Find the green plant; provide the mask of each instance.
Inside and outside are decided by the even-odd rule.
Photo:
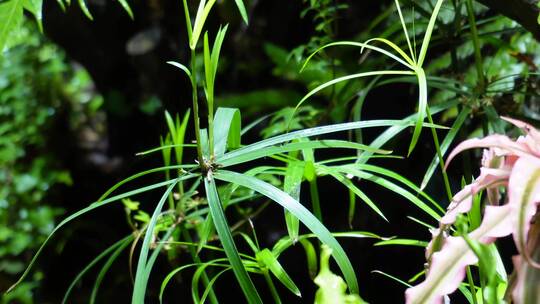
[[[347,219],[351,227],[359,199],[384,220],[388,220],[378,200],[367,195],[357,181],[372,182],[396,194],[419,209],[429,220],[409,218],[424,227],[433,228],[430,222],[444,221],[444,207],[423,191],[438,167],[444,169],[443,157],[455,139],[464,133],[471,114],[483,117],[481,131],[485,133],[502,128],[495,101],[505,94],[520,96],[525,104],[522,90],[531,90],[513,83],[502,89],[496,87],[509,75],[490,74],[482,56],[484,29],[506,29],[507,24],[497,19],[477,20],[478,11],[470,1],[453,1],[443,10],[444,1],[429,2],[401,1],[413,8],[410,13],[402,11],[399,1],[395,1],[397,15],[388,19],[395,24],[377,37],[362,42],[348,41],[330,43],[317,49],[302,65],[303,74],[288,72],[299,67],[284,50],[267,43],[266,51],[276,64],[275,73],[283,77],[291,77],[307,86],[318,83],[294,108],[285,108],[281,102],[273,115],[261,117],[242,129],[240,112],[237,108],[220,107],[215,85],[219,70],[221,49],[229,26],[220,26],[213,40],[204,25],[217,1],[201,0],[193,20],[187,0],[183,0],[190,56],[188,65],[173,61],[167,62],[182,71],[189,80],[192,90],[192,109],[181,117],[164,113],[168,131],[160,140],[160,146],[138,155],[161,155],[164,165],[128,177],[111,188],[94,203],[68,217],[55,228],[39,249],[18,283],[26,277],[46,243],[63,226],[94,209],[117,202],[123,203],[132,233],[109,247],[88,264],[71,283],[63,299],[67,302],[77,283],[94,267],[102,263],[89,302],[96,303],[102,280],[121,252],[131,245],[130,258],[138,254],[131,303],[144,303],[153,268],[161,252],[174,268],[162,281],[159,299],[163,301],[167,287],[175,277],[190,269],[194,271],[191,282],[191,295],[194,302],[219,302],[213,286],[224,273],[232,271],[248,303],[261,303],[262,299],[252,277],[256,275],[263,278],[275,303],[282,301],[275,283],[276,279],[292,294],[300,297],[302,291],[280,263],[280,254],[297,243],[305,250],[308,272],[319,287],[316,296],[316,303],[328,303],[329,299],[340,298],[342,302],[363,303],[355,269],[337,239],[341,237],[377,239],[377,246],[390,245],[428,247],[428,252],[446,252],[442,244],[449,225],[440,230],[431,243],[407,238],[383,238],[367,231],[331,232],[324,222],[325,205],[319,196],[322,180],[335,179],[350,193]],[[480,196],[468,219],[455,222],[456,235],[463,236],[458,253],[473,252],[479,257],[479,288],[475,283],[469,261],[461,266],[467,274],[467,284],[443,285],[460,289],[471,303],[478,303],[478,290],[487,302],[500,298],[499,289],[506,287],[505,272],[488,265],[501,262],[495,246],[485,246],[483,239],[470,231],[481,226]],[[430,128],[436,154],[426,170],[420,187],[402,175],[369,162],[373,159],[401,158],[382,148],[408,127],[414,127],[408,150],[409,156],[418,144],[422,128]],[[400,120],[361,120],[362,107],[370,90],[394,82],[414,83],[418,91],[418,112]],[[268,248],[260,247],[252,220],[275,202],[284,208],[283,221],[288,234]],[[361,61],[367,64],[367,71],[336,77],[347,69],[336,69],[332,57],[319,60],[314,56],[332,46],[353,46],[361,48]],[[426,61],[429,43],[440,43],[456,29],[460,39],[469,39],[454,50],[435,53],[433,62]],[[343,7],[326,1],[310,1],[310,6],[322,15],[323,39],[331,38],[331,28],[326,28],[334,13]],[[330,114],[316,106],[308,107],[302,103],[327,87],[333,87],[330,105],[338,109]],[[464,58],[475,64],[468,67],[465,81],[447,76],[427,76],[429,72],[444,74],[444,69]],[[162,181],[118,194],[117,190],[132,181],[155,173],[162,174]],[[135,199],[138,194],[166,188],[150,214],[141,207],[149,202]],[[262,132],[263,140],[245,145],[241,136],[267,119],[271,122]],[[361,129],[374,127],[388,128],[369,144],[364,144]],[[366,55],[374,52],[396,61],[380,69],[377,60],[366,62]],[[433,116],[439,113],[454,119],[451,129],[434,124]],[[322,149],[342,149],[345,154],[323,158],[317,152]],[[450,179],[445,170],[441,170],[446,196],[452,200]],[[337,140],[326,137],[342,131],[349,131],[355,140]],[[513,64],[506,53],[493,55],[500,67]],[[303,205],[302,182],[309,185],[310,208]],[[196,144],[187,143],[186,132],[192,119]],[[329,256],[334,258],[344,279],[329,270]],[[320,116],[328,116],[340,123],[317,126]],[[236,6],[247,24],[247,13],[242,1],[236,0]],[[196,162],[185,161],[186,149],[195,149]],[[316,249],[321,246],[321,264],[317,277]],[[178,265],[179,256],[186,252],[192,261]],[[239,240],[246,244],[252,254],[239,251]],[[449,129],[443,141],[439,141],[439,129]],[[253,93],[249,100],[256,100],[267,91]],[[407,282],[399,281],[407,285],[422,276],[424,270]],[[434,102],[428,104],[430,88],[439,92],[431,95]],[[300,222],[312,233],[301,233]],[[417,28],[422,43],[417,51]],[[273,90],[277,96],[291,93]],[[348,116],[354,121],[342,123],[342,119]],[[440,275],[454,267],[441,268]],[[363,82],[367,76],[374,76],[370,82]],[[402,65],[407,69],[394,69],[395,65]],[[428,22],[416,22],[419,16]],[[325,60],[331,61],[331,73]],[[378,18],[371,29],[384,18]],[[334,282],[336,288],[325,286]],[[498,218],[486,215],[484,219]]]

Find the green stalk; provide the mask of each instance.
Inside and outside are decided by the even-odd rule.
[[[480,43],[478,37],[478,32],[475,19],[473,7],[472,0],[466,0],[466,5],[469,19],[470,29],[471,34],[473,39],[474,52],[475,58],[475,64],[477,72],[478,78],[478,84],[477,88],[479,93],[483,93],[486,88],[486,82],[485,78],[480,47]]]
[[[213,92],[208,94],[208,123],[209,143],[209,147],[210,159],[213,159],[214,155],[214,131],[213,133],[214,127],[214,123],[213,125],[214,117],[214,106],[213,108],[214,103],[214,99]]]
[[[448,176],[445,169],[445,164],[444,159],[441,152],[438,136],[435,128],[430,128],[432,133],[433,140],[436,148],[437,156],[439,159],[439,163],[443,177],[445,188],[449,202],[453,200],[452,199],[453,195],[451,190]],[[432,125],[434,123],[428,107],[426,107],[426,112],[428,120]]]
[[[277,304],[281,304],[281,300],[278,293],[276,288],[273,282],[267,269],[262,269],[262,272],[265,279],[268,285],[271,292],[272,298],[273,298],[275,303]]]
[[[202,264],[202,262],[193,246],[188,246],[190,253],[190,254],[192,258],[195,263]],[[210,288],[209,294],[210,302],[213,304],[218,304],[219,302],[213,288]],[[182,233],[185,240],[189,243],[193,243],[191,236],[187,230],[184,225],[182,232]],[[209,283],[209,279],[206,273],[206,271],[203,271],[202,275],[201,275],[203,283],[204,287],[208,287]]]
[[[194,49],[191,52],[191,70],[192,72],[190,77],[192,86],[192,95],[194,118],[195,134],[196,138],[197,148],[197,153],[199,164],[202,169],[205,169],[205,163],[203,158],[201,137],[200,134],[200,123],[199,119],[198,98],[197,84],[196,71],[196,53]]]
[[[468,281],[470,290],[472,295],[473,304],[478,304],[476,297],[476,294],[475,287],[470,266],[467,266],[466,271]]]

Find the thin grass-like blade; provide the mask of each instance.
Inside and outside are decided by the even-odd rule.
[[[241,15],[243,20],[246,24],[247,26],[248,22],[248,18],[245,6],[244,5],[243,0],[235,0],[235,2]]]
[[[275,277],[288,289],[297,296],[301,298],[301,294],[299,289],[290,277],[286,272],[272,252],[268,249],[264,249],[256,254],[257,260],[270,270]]]
[[[120,240],[103,251],[87,265],[84,269],[79,272],[75,278],[71,283],[64,295],[62,302],[63,304],[66,303],[68,298],[75,286],[90,269],[98,263],[104,258],[115,251],[119,248],[123,248],[123,244],[129,244],[133,239],[134,236],[130,235]]]
[[[94,284],[90,298],[89,303],[92,304],[96,303],[97,293],[101,284],[101,283],[107,272],[113,263],[127,246],[131,243],[134,238],[133,235],[129,235],[124,241],[111,255],[107,260],[99,272]]]
[[[257,291],[242,262],[235,244],[222,207],[218,194],[215,182],[211,174],[203,180],[204,181],[208,202],[216,230],[220,238],[223,247],[235,274],[235,275],[246,298],[249,303],[263,303]]]
[[[466,107],[462,109],[462,110],[457,117],[448,133],[444,139],[440,147],[440,152],[443,157],[449,148],[465,120],[471,112],[470,108]],[[425,189],[439,164],[440,159],[436,154],[430,164],[427,170],[421,183],[420,189]]]
[[[441,217],[434,209],[430,207],[425,203],[413,194],[400,186],[388,180],[376,175],[356,169],[350,166],[338,166],[337,169],[341,172],[345,174],[350,174],[359,178],[371,181],[380,185],[402,196],[411,202],[423,211],[432,217],[436,220],[439,221]]]
[[[24,280],[29,273],[37,259],[47,243],[58,230],[68,223],[77,218],[95,209],[131,196],[166,186],[176,183],[180,180],[186,180],[195,176],[195,175],[188,174],[174,180],[162,182],[143,187],[138,189],[126,192],[104,200],[93,203],[87,207],[80,210],[69,216],[58,224],[49,235],[42,244],[17,282],[10,287],[7,292],[11,291],[14,288]]]
[[[130,6],[127,1],[128,0],[118,0],[118,1],[122,7],[130,17],[132,19],[134,19],[134,15]]]
[[[295,142],[263,148],[238,155],[232,159],[227,157],[226,155],[221,158],[217,158],[217,162],[224,167],[247,162],[257,159],[277,154],[302,150],[309,149],[323,149],[334,148],[363,150],[366,151],[368,150],[380,154],[388,154],[392,152],[379,149],[373,149],[369,146],[348,141],[334,140],[314,140],[308,141]],[[224,162],[223,158],[227,159]]]
[[[148,255],[150,250],[150,246],[154,235],[154,229],[157,223],[158,218],[167,199],[172,190],[177,184],[178,180],[174,180],[176,181],[170,185],[162,196],[154,211],[146,230],[145,237],[140,252],[137,267],[134,285],[134,289],[132,299],[132,304],[143,304],[147,286],[147,282],[151,269],[147,269],[147,263],[149,263]]]
[[[277,188],[256,178],[225,170],[221,170],[215,174],[215,178],[246,187],[262,194],[273,200],[288,210],[293,214],[305,225],[320,239],[322,243],[327,244],[333,251],[333,256],[341,270],[345,278],[352,293],[359,293],[359,288],[355,272],[349,259],[341,246],[327,228],[307,209],[289,195]]]

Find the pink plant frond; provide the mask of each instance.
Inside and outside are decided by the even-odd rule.
[[[536,268],[540,268],[540,264],[536,262],[531,258],[530,253],[526,246],[532,218],[536,213],[538,205],[540,202],[540,159],[535,157],[526,156],[520,158],[515,164],[510,177],[508,186],[509,204],[513,209],[513,211],[516,215],[514,219],[515,230],[514,235],[514,240],[519,251],[524,257],[527,262]]]
[[[510,170],[507,168],[498,169],[486,168],[481,168],[480,176],[472,183],[468,185],[455,195],[451,203],[448,208],[448,212],[441,218],[441,223],[446,225],[454,223],[458,214],[466,213],[471,209],[473,201],[473,196],[482,190],[487,188],[500,186],[502,184],[510,177]]]
[[[440,251],[433,254],[431,267],[425,280],[419,284],[406,290],[406,303],[413,304],[442,303],[443,296],[454,292],[459,286],[464,277],[466,266],[477,262],[477,258],[462,237],[449,237]],[[508,205],[502,206],[486,206],[485,215],[481,225],[475,230],[469,234],[469,238],[483,243],[488,244],[497,238],[511,234],[513,230],[512,223],[512,208]]]
[[[540,269],[532,267],[521,255],[518,255],[513,257],[514,270],[516,274],[512,292],[513,303],[520,304],[537,304],[540,297]],[[540,224],[537,220],[530,230],[528,243],[533,259],[540,259],[540,232]]]
[[[504,135],[495,134],[482,138],[477,138],[466,140],[459,144],[450,154],[448,158],[446,164],[446,168],[455,156],[465,150],[476,148],[493,148],[497,156],[515,155],[518,156],[530,155],[531,153],[530,148],[526,145],[515,141]]]

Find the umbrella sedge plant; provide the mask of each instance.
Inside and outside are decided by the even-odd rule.
[[[369,159],[375,157],[392,157],[389,151],[382,149],[383,145],[408,127],[415,127],[409,153],[414,148],[422,127],[443,128],[432,123],[430,113],[437,113],[456,105],[452,104],[428,108],[426,78],[422,66],[426,56],[428,44],[442,0],[438,1],[428,26],[420,54],[408,56],[390,41],[380,38],[363,43],[344,42],[327,45],[353,45],[378,51],[408,67],[408,71],[376,71],[342,77],[318,87],[301,100],[297,108],[309,97],[326,87],[343,80],[372,75],[417,75],[420,87],[419,112],[401,120],[370,120],[349,122],[296,130],[250,144],[242,144],[241,135],[248,131],[254,124],[242,129],[239,109],[217,107],[214,103],[215,85],[221,49],[228,29],[227,25],[220,27],[212,40],[204,25],[216,1],[200,1],[193,22],[187,0],[182,0],[191,55],[189,66],[172,60],[167,62],[182,71],[189,79],[192,89],[192,108],[182,118],[165,113],[168,134],[161,138],[159,147],[138,154],[153,155],[160,153],[165,165],[132,175],[113,186],[95,202],[66,218],[57,226],[42,245],[13,289],[28,275],[44,247],[60,228],[95,209],[121,202],[126,210],[127,220],[134,232],[106,249],[76,276],[66,293],[63,302],[67,303],[76,285],[95,266],[102,264],[93,288],[90,303],[96,303],[102,280],[122,251],[129,250],[130,260],[134,266],[132,304],[145,303],[148,283],[155,263],[161,252],[166,252],[168,259],[174,261],[178,256],[178,251],[186,249],[193,261],[175,268],[163,279],[159,299],[163,299],[166,288],[174,276],[186,269],[195,269],[192,281],[192,300],[197,303],[207,300],[218,304],[218,296],[212,288],[220,276],[229,271],[233,273],[248,303],[262,303],[262,299],[252,277],[259,274],[263,277],[276,303],[282,302],[274,284],[276,280],[296,296],[301,296],[301,289],[293,281],[278,261],[280,254],[295,244],[300,244],[306,251],[308,271],[313,278],[317,272],[315,248],[310,240],[315,239],[323,246],[321,261],[325,265],[315,282],[324,282],[325,278],[334,278],[328,269],[328,256],[332,257],[339,268],[345,285],[340,284],[340,293],[347,289],[355,303],[364,303],[359,294],[359,283],[353,265],[337,239],[342,237],[383,239],[377,235],[364,231],[332,232],[323,224],[324,202],[319,200],[317,179],[326,176],[336,179],[378,215],[386,220],[382,209],[352,181],[351,176],[377,184],[400,195],[438,222],[444,213],[437,203],[410,181],[396,173],[378,166],[368,164]],[[285,210],[284,220],[288,233],[271,248],[260,248],[255,233],[251,236],[237,229],[272,204],[277,204]],[[388,128],[369,145],[350,141],[318,138],[340,132],[364,128]],[[131,199],[142,193],[163,190],[150,215],[139,209],[140,203]],[[134,180],[156,173],[162,173],[163,181],[117,194],[119,189]],[[249,204],[255,201],[267,202],[253,211],[243,211],[245,220],[232,225],[224,212],[229,209],[242,210],[241,204]],[[320,149],[341,149],[355,152],[351,157],[317,160],[316,151]],[[240,173],[235,167],[268,157],[281,162],[284,166],[268,165],[255,167]],[[304,181],[310,184],[311,210],[300,203],[300,186]],[[206,128],[201,127],[199,91],[203,91],[208,111]],[[195,148],[197,157],[194,162],[184,163],[184,150],[188,148]],[[185,133],[192,120],[195,136],[195,144],[186,144]],[[374,41],[383,42],[399,53],[400,58],[380,48],[370,45]],[[238,241],[244,241],[252,251],[252,255],[238,251]],[[247,23],[247,14],[242,0],[235,0],[243,19]],[[299,234],[300,222],[309,230],[311,234]],[[203,260],[202,251],[211,252],[215,258]],[[197,60],[204,62],[204,69],[199,74]],[[354,214],[354,204],[349,204],[349,215]],[[409,47],[411,42],[404,27]],[[431,119],[429,123],[423,122],[426,116]],[[202,284],[205,290],[200,294],[199,289]]]

